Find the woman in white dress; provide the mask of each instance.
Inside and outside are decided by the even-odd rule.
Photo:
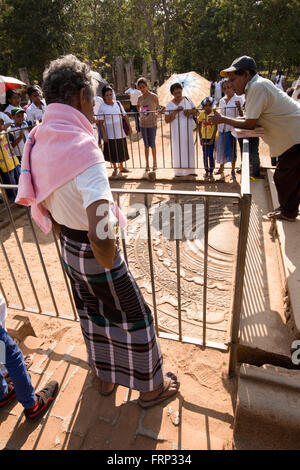
[[[166,123],[170,123],[171,129],[171,151],[174,169],[175,169],[175,176],[182,176],[191,175],[196,176],[195,167],[195,155],[193,135],[193,131],[196,126],[194,119],[197,112],[192,101],[182,95],[182,87],[180,83],[175,83],[171,85],[170,92],[175,98],[166,105],[165,118]]]

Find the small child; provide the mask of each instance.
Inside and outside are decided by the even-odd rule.
[[[12,118],[14,122],[8,130],[9,134],[9,140],[19,161],[21,161],[23,154],[24,146],[27,138],[32,127],[34,126],[34,122],[29,120],[25,121],[24,118],[25,112],[22,108],[14,107],[11,111]]]
[[[21,172],[20,169],[20,164],[18,159],[15,155],[13,150],[10,145],[8,140],[7,135],[4,130],[4,121],[0,117],[0,162],[1,178],[4,184],[18,184],[18,180]],[[14,202],[17,193],[16,188],[12,190],[6,190],[9,202]]]
[[[214,101],[212,97],[207,97],[201,102],[201,106],[204,111],[201,111],[198,118],[199,125],[199,129],[200,141],[203,151],[203,160],[205,171],[204,178],[210,178],[213,176],[213,172],[215,165],[213,154],[214,150],[217,127],[216,125],[212,125],[208,119],[209,116],[213,114],[213,105]]]

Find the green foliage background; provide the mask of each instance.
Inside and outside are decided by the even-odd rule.
[[[31,81],[41,81],[44,68],[49,61],[63,54],[72,53],[87,61],[104,75],[111,80],[111,66],[116,56],[121,55],[125,61],[133,57],[136,76],[142,73],[142,60],[156,60],[160,83],[171,73],[194,70],[210,79],[222,68],[229,65],[234,58],[246,54],[255,57],[259,69],[269,76],[277,69],[283,69],[286,75],[294,77],[299,76],[300,60],[300,30],[299,26],[300,12],[300,0],[25,0],[0,0],[0,74],[18,76],[19,67],[27,67]]]

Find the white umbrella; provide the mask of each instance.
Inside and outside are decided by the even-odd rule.
[[[210,95],[210,82],[195,72],[189,72],[187,73],[177,74],[173,74],[157,91],[159,99],[159,103],[164,106],[173,99],[173,97],[170,92],[170,86],[174,83],[180,83],[183,88],[183,95],[192,100],[195,106],[199,106],[200,102],[206,97]]]
[[[5,98],[6,92],[8,89],[12,89],[19,88],[23,86],[27,87],[26,86],[26,84],[18,79],[11,77],[0,75],[0,103],[4,104],[5,102]]]

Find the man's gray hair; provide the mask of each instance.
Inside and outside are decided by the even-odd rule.
[[[93,90],[94,86],[92,78],[90,74],[90,67],[78,59],[73,54],[68,54],[51,62],[50,64],[45,70],[43,74],[43,90],[45,98],[47,104],[58,103],[72,105],[72,100],[74,96],[78,95],[81,89],[85,88],[90,95],[93,95]]]

